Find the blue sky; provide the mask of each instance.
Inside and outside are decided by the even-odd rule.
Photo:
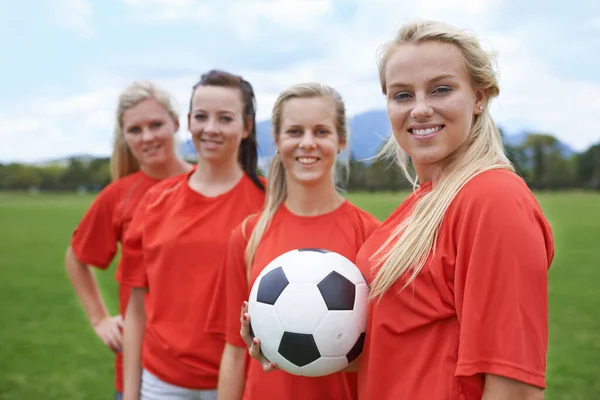
[[[134,79],[151,79],[168,90],[176,97],[184,116],[191,87],[203,71],[216,67],[242,74],[252,83],[257,93],[259,120],[267,119],[277,94],[289,85],[302,81],[315,80],[335,86],[345,98],[350,115],[385,106],[377,83],[376,54],[377,47],[391,38],[402,22],[418,18],[438,19],[475,31],[487,49],[498,51],[502,93],[492,109],[496,122],[510,131],[528,129],[552,133],[578,151],[600,140],[600,3],[591,0],[565,1],[553,5],[546,1],[460,0],[381,1],[375,0],[249,0],[243,1],[177,0],[31,0],[24,2],[1,2],[0,10],[0,161],[40,161],[78,154],[109,155],[112,142],[114,114],[118,92]],[[190,135],[183,128],[178,135],[182,141]]]

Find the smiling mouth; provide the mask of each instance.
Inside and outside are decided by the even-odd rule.
[[[320,160],[319,158],[313,157],[297,157],[296,160],[303,165],[310,165],[314,164]]]
[[[431,135],[440,131],[444,128],[444,125],[439,125],[439,126],[423,129],[408,129],[408,131],[412,134],[416,136],[426,136]]]
[[[201,142],[206,143],[219,145],[224,143],[225,142],[213,140],[207,139],[201,139]]]
[[[153,146],[148,146],[143,149],[143,152],[146,153],[154,151],[159,149],[162,146],[159,144],[157,144]]]

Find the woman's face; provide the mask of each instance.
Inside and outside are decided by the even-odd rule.
[[[465,140],[471,131],[475,115],[481,113],[481,107],[485,106],[485,91],[474,89],[460,50],[456,45],[432,41],[418,44],[401,44],[391,54],[385,69],[385,76],[387,92],[387,109],[395,140],[399,145],[411,158],[420,179],[430,179],[438,164],[455,151]]]
[[[337,154],[343,149],[344,143],[339,137],[336,127],[336,110],[334,102],[326,97],[314,97],[310,98],[294,98],[287,101],[283,104],[280,130],[276,139],[276,146],[285,169],[287,178],[302,184],[309,184],[328,179],[333,180],[334,167]]]
[[[193,143],[200,158],[212,163],[220,164],[228,161],[237,160],[240,142],[250,134],[250,124],[243,114],[244,105],[242,99],[241,91],[236,88],[213,86],[198,86],[193,95],[191,111],[188,117],[188,121]]]
[[[138,161],[143,168],[153,167],[165,164],[168,160],[175,156],[174,136],[179,126],[179,122],[174,120],[163,105],[154,98],[148,98],[129,108],[123,112],[122,119],[122,130],[125,141],[133,155]]]

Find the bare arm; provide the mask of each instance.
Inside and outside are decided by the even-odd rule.
[[[485,377],[484,392],[482,400],[544,400],[544,392],[542,388],[534,386],[515,380],[499,376],[498,375],[486,374]]]
[[[87,265],[79,261],[70,247],[66,251],[65,262],[66,270],[71,282],[82,305],[89,321],[96,333],[100,338],[112,351],[117,352],[122,350],[122,337],[121,330],[123,326],[122,316],[111,317],[108,312],[99,290],[95,276],[91,268]]]
[[[223,354],[220,366],[217,396],[217,400],[238,400],[242,399],[245,383],[245,371],[246,349],[226,343]]]
[[[146,316],[144,308],[144,296],[147,291],[145,288],[132,288],[129,302],[127,308],[125,320],[124,349],[124,400],[139,400],[141,384],[141,374],[142,370],[141,363],[142,344],[144,335]]]

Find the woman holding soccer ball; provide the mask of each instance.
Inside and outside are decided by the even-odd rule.
[[[336,158],[346,145],[348,138],[345,106],[339,93],[330,87],[315,83],[294,85],[281,93],[275,103],[272,116],[272,126],[277,152],[270,166],[265,209],[259,214],[248,218],[232,232],[219,286],[214,292],[220,294],[213,302],[211,330],[224,333],[226,344],[221,363],[218,390],[219,399],[318,399],[343,400],[356,398],[356,374],[340,372],[321,377],[309,377],[293,375],[278,370],[268,375],[257,362],[246,366],[247,343],[240,337],[240,306],[248,297],[249,290],[264,267],[283,253],[300,248],[317,248],[337,252],[353,262],[360,247],[379,223],[374,217],[350,203],[337,192],[335,182]]]
[[[489,104],[499,93],[493,58],[482,49],[476,38],[465,32],[443,23],[424,21],[403,25],[395,39],[383,47],[379,65],[381,88],[387,100],[387,109],[393,132],[384,154],[395,154],[400,165],[415,184],[415,190],[370,237],[362,247],[356,261],[371,287],[371,304],[364,351],[355,366],[359,372],[359,398],[367,400],[434,399],[543,399],[548,338],[548,272],[554,253],[552,233],[539,205],[523,180],[516,175],[504,152],[501,137],[490,115]],[[266,369],[273,368],[262,357],[256,344],[251,344],[250,354],[262,360]],[[249,339],[248,324],[244,321],[242,332]]]

